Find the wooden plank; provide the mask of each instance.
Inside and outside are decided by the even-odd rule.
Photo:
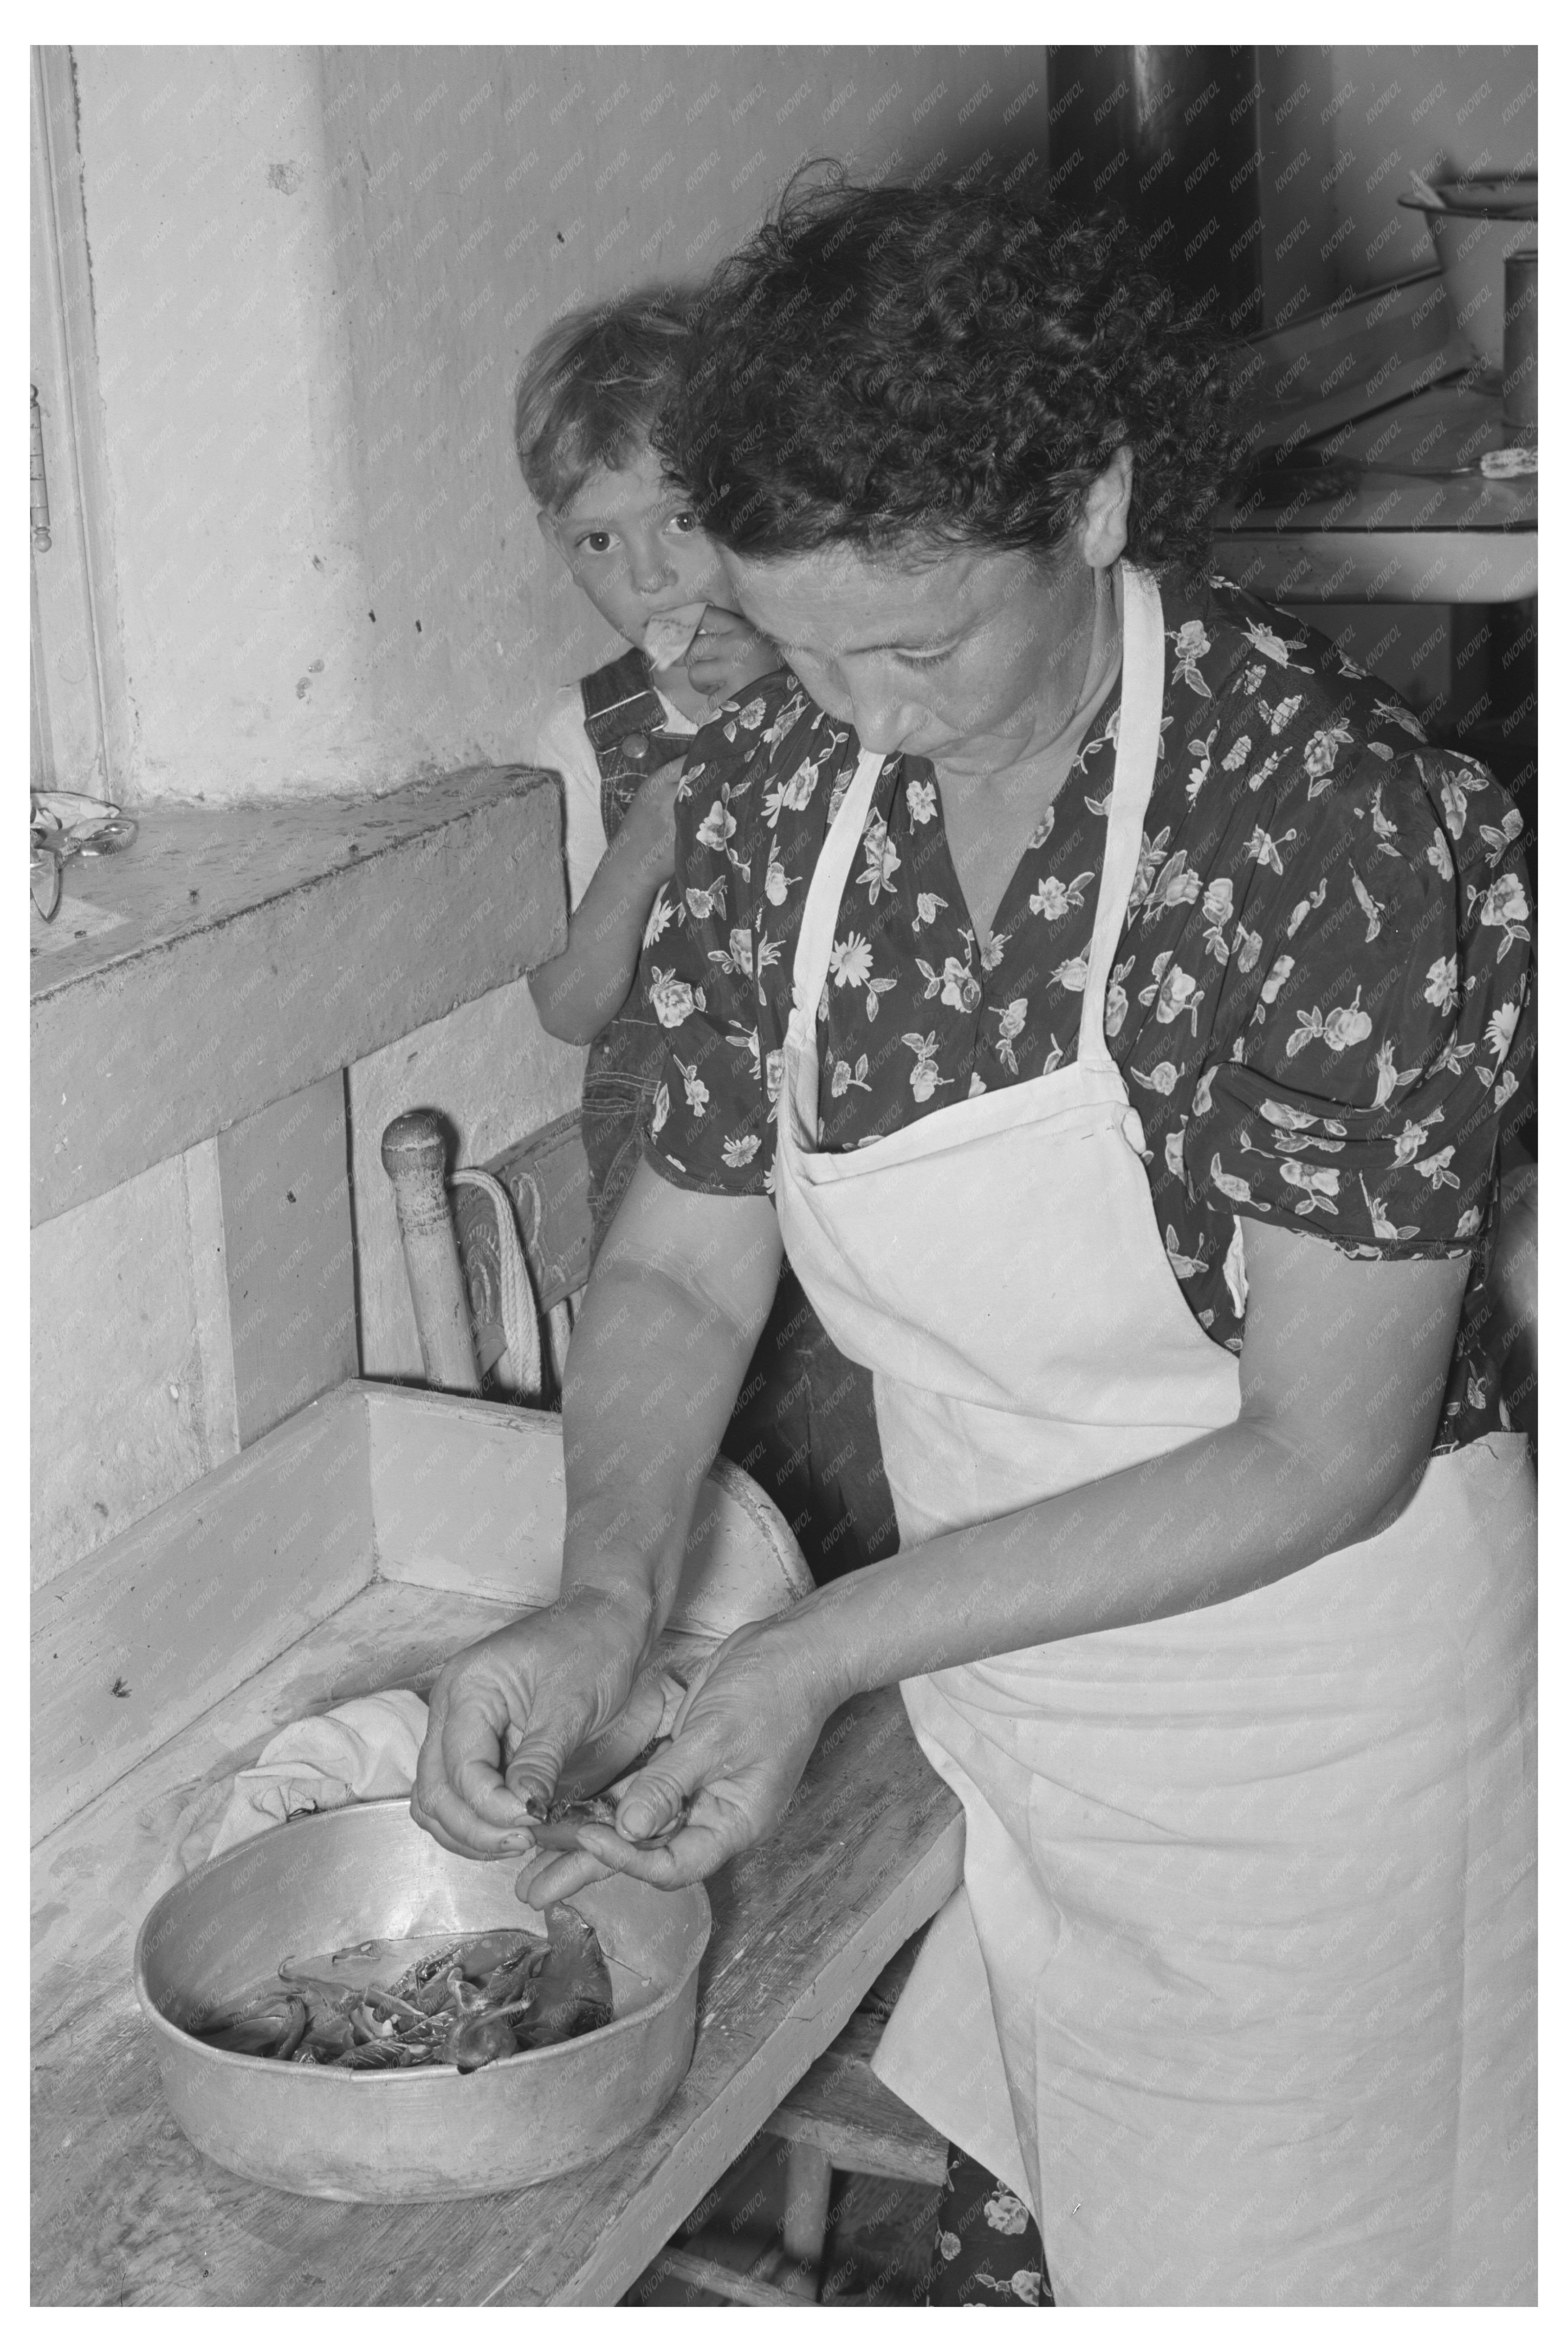
[[[121,1537],[237,1449],[225,1441],[210,1452],[206,1381],[209,1323],[195,1276],[195,1241],[189,1160],[182,1158],[144,1172],[106,1198],[35,1229],[30,1237],[29,1380],[32,1531],[29,1586],[36,1590],[84,1561],[101,1545]]]
[[[125,919],[119,927],[32,964],[32,1222],[44,1221],[508,982],[560,950],[566,934],[557,784],[541,771],[477,768],[382,795],[251,803],[226,808],[147,807],[135,845],[113,857],[72,864],[73,893]]]
[[[53,1829],[326,1616],[370,1579],[373,1550],[364,1406],[357,1389],[346,1387],[306,1411],[37,1591],[32,1598],[33,1835]]]
[[[742,2273],[712,2259],[694,2254],[683,2248],[671,2246],[659,2254],[647,2275],[651,2282],[677,2281],[742,2307],[816,2308],[815,2284],[808,2274],[803,2274],[794,2290],[773,2284],[756,2267]]]
[[[519,1610],[545,1605],[558,1594],[565,1511],[561,1418],[540,1411],[367,1382],[361,1384],[368,1410],[370,1477],[377,1574],[384,1579],[504,1600]]]
[[[237,1423],[240,1445],[247,1446],[300,1407],[357,1374],[358,1363],[344,1075],[341,1069],[226,1129],[216,1140],[222,1202]]]
[[[829,2154],[839,2169],[939,2185],[945,2179],[947,2141],[877,2078],[869,2065],[884,2029],[880,2021],[857,2013],[829,2048],[797,2083],[770,2119],[767,2129],[781,2140],[816,2147]]]
[[[192,1276],[202,1388],[202,1423],[209,1462],[216,1467],[233,1457],[240,1449],[239,1417],[235,1385],[234,1346],[229,1301],[221,1180],[216,1139],[212,1139],[185,1153],[183,1162],[189,1223]]]
[[[360,1391],[368,1397],[377,1573],[385,1578],[508,1600],[520,1609],[546,1605],[558,1596],[565,1519],[565,1484],[559,1416],[530,1409],[365,1382]],[[772,1614],[812,1591],[810,1578],[784,1520],[758,1487],[727,1464],[719,1464],[702,1489],[669,1632],[721,1638],[752,1617]]]
[[[528,2190],[437,2207],[349,2207],[289,2197],[232,2179],[195,2154],[163,2110],[151,2049],[135,2019],[128,1985],[111,1981],[35,2053],[35,2299],[52,2304],[340,2305],[612,2304],[642,2272],[843,2023],[884,1963],[956,1885],[962,1865],[963,1814],[916,1748],[896,1692],[859,1698],[833,1719],[780,1830],[710,1883],[715,1930],[703,1969],[694,2065],[670,2105],[654,2125],[601,2163]]]
[[[1432,271],[1371,290],[1348,289],[1328,308],[1256,338],[1238,370],[1238,388],[1254,421],[1254,449],[1292,447],[1312,436],[1475,370],[1474,363],[1452,316],[1441,274]]]
[[[764,2133],[749,2144],[710,2188],[683,2223],[679,2233],[620,2297],[621,2308],[668,2307],[671,2286],[685,2288],[681,2300],[688,2307],[752,2299],[727,2291],[726,2281],[741,2280],[811,2303],[816,2301],[816,2266],[806,2270],[788,2257],[780,2241],[789,2150]],[[722,2276],[710,2284],[691,2277],[685,2264],[715,2264]],[[672,2257],[679,2257],[679,2268],[667,2268]]]
[[[1468,378],[1437,385],[1387,410],[1355,418],[1315,437],[1300,450],[1294,465],[1404,471],[1426,479],[1455,477],[1456,469],[1476,469],[1482,455],[1513,446],[1521,437],[1504,417],[1501,396]],[[1534,477],[1519,477],[1512,487],[1534,496]],[[1486,478],[1472,470],[1471,478],[1479,485]]]

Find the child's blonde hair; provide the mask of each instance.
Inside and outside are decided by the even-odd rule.
[[[514,434],[521,467],[531,492],[548,512],[568,504],[594,471],[621,466],[647,437],[675,383],[689,328],[689,298],[672,287],[652,287],[611,303],[567,313],[536,342],[523,366],[516,394]]]

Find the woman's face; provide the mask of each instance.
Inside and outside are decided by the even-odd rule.
[[[865,751],[916,753],[958,768],[1003,766],[1045,749],[1068,723],[1086,675],[1097,610],[1099,572],[1070,542],[1043,562],[1027,554],[955,549],[918,563],[843,547],[765,560],[726,553],[725,562],[740,607],[757,628],[773,639],[815,700],[834,718],[852,726]]]

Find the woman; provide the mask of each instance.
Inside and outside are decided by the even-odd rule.
[[[693,1495],[768,1301],[781,1243],[837,1344],[870,1368],[902,1549],[729,1643],[591,1852],[524,1873],[535,1901],[617,1868],[669,1885],[706,1874],[778,1821],[829,1712],[853,1692],[899,1680],[921,1747],[966,1807],[965,1885],[939,1917],[879,2055],[885,2079],[1029,2203],[1061,2301],[1511,2301],[1531,2294],[1529,1712],[1533,1491],[1460,1318],[1485,1269],[1499,1125],[1527,1053],[1529,922],[1512,808],[1482,771],[1423,748],[1416,724],[1321,638],[1196,572],[1230,455],[1222,376],[1106,231],[1040,220],[1000,193],[934,186],[795,198],[712,288],[669,454],[722,548],[738,604],[790,663],[690,769],[656,995],[671,1048],[642,1172],[605,1251],[574,1346],[566,1406],[573,1500],[561,1606],[453,1660],[437,1686],[416,1803],[427,1828],[463,1852],[527,1851],[521,1802],[624,1706],[669,1601]],[[690,1799],[689,1820],[660,1852],[633,1847]]]

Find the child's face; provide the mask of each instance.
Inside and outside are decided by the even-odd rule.
[[[716,550],[699,526],[685,492],[668,481],[655,453],[645,446],[626,466],[595,472],[563,509],[539,515],[540,527],[597,610],[626,637],[640,646],[646,623],[656,614],[726,596],[726,583]]]

